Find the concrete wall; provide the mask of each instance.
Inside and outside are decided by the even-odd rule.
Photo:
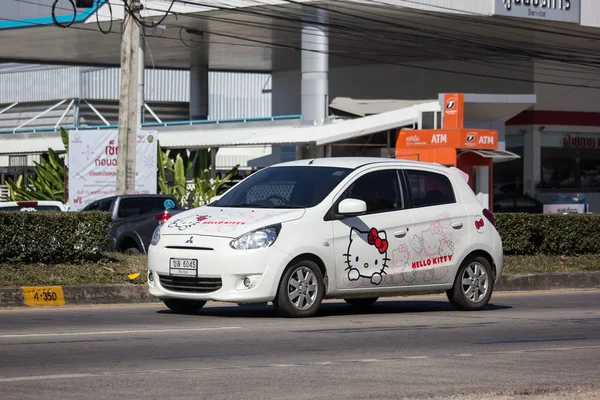
[[[403,99],[407,100],[424,99],[437,99],[439,93],[450,92],[517,94],[533,94],[534,87],[532,83],[512,80],[486,78],[490,75],[508,77],[530,81],[533,77],[533,67],[528,69],[510,70],[466,62],[433,61],[427,63],[413,64],[409,67],[390,65],[366,65],[331,69],[329,76],[329,87],[330,101],[337,97],[349,97],[359,99]],[[300,71],[279,71],[273,72],[273,115],[300,114]]]
[[[543,82],[551,82],[555,84],[541,83],[535,83],[534,87],[537,98],[537,102],[534,108],[537,110],[558,111],[567,111],[600,112],[600,89],[591,89],[580,86],[591,86],[600,87],[600,76],[597,70],[586,69],[559,63],[535,62],[535,80]],[[560,86],[556,84],[565,84],[569,86]]]

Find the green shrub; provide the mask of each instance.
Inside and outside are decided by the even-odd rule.
[[[504,251],[506,255],[535,255],[539,254],[556,255],[600,254],[600,215],[592,214],[569,214],[565,215],[553,214],[526,214],[500,213],[495,215],[497,222],[497,227],[503,241]]]
[[[0,212],[0,263],[7,262],[46,263],[50,264],[61,263],[73,263],[98,260],[106,250],[110,239],[108,233],[111,223],[111,215],[106,212],[44,212]]]

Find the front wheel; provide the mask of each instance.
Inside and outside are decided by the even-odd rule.
[[[485,258],[480,256],[466,258],[462,264],[457,273],[453,287],[446,292],[448,298],[451,304],[459,310],[466,311],[475,311],[480,310],[488,304],[492,294],[494,283],[493,272],[489,261]]]
[[[185,314],[192,314],[202,308],[206,303],[206,301],[194,300],[170,299],[168,299],[163,301],[168,308],[176,313]]]
[[[314,315],[317,311],[323,299],[325,289],[323,276],[317,264],[311,261],[300,261],[288,268],[284,274],[279,285],[277,295],[273,302],[277,311],[281,316],[288,317],[309,317]]]

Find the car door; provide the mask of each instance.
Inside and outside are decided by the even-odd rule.
[[[401,285],[406,283],[403,279],[403,273],[408,261],[405,254],[408,249],[407,237],[411,224],[410,210],[406,209],[406,199],[401,189],[399,169],[393,168],[385,168],[377,167],[366,171],[345,185],[334,202],[333,210],[337,212],[337,205],[344,199],[349,198],[363,200],[367,205],[367,212],[359,216],[333,216],[332,226],[336,279],[335,285],[338,290],[380,288]]]
[[[411,272],[408,278],[411,285],[427,285],[442,284],[448,282],[455,274],[459,257],[462,251],[468,244],[468,213],[466,207],[457,200],[457,192],[454,188],[449,177],[443,173],[419,167],[402,168],[407,186],[409,205],[411,210],[413,230],[407,240],[409,244],[409,257],[411,265]]]

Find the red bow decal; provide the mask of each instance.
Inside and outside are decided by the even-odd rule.
[[[388,241],[379,237],[378,232],[375,228],[372,228],[369,233],[368,238],[368,242],[370,245],[374,245],[378,250],[380,254],[382,254],[386,252],[388,247]]]
[[[478,220],[480,221],[475,221],[475,226],[477,230],[478,230],[484,226],[484,220],[482,219]]]
[[[203,216],[198,216],[197,219],[198,223],[199,222],[206,220],[207,218],[206,216],[202,215]]]

